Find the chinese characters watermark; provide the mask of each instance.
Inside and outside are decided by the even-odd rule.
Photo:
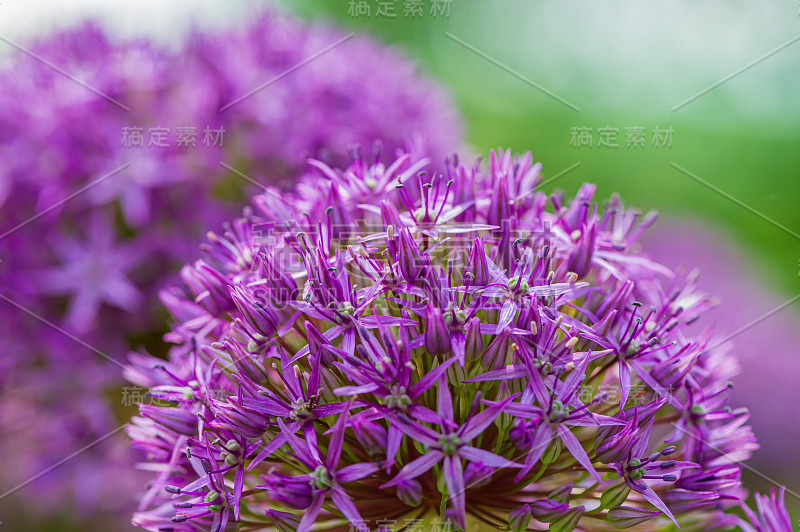
[[[157,406],[175,406],[174,402],[155,396],[146,388],[139,386],[127,386],[122,388],[122,394],[121,405],[125,407],[131,407],[142,404]],[[224,390],[211,390],[202,392],[204,397],[222,400],[226,398],[229,394]],[[187,388],[187,393],[190,391]]]
[[[356,522],[351,522],[349,532],[356,532],[368,526],[370,530],[402,530],[405,532],[455,532],[455,529],[451,521],[435,518],[429,521],[418,518],[409,518],[405,519],[390,519],[368,520],[360,520]]]
[[[171,136],[171,128],[158,126],[147,128],[146,134],[144,127],[128,126],[121,129],[121,146],[125,148],[168,148],[172,147],[183,148],[196,148],[198,144],[198,128],[194,126],[180,126],[175,128],[175,133]],[[202,131],[202,145],[206,147],[223,147],[225,128],[221,126],[217,129],[206,126]]]
[[[616,385],[600,385],[596,388],[586,385],[581,385],[578,389],[578,398],[585,404],[597,400],[602,404],[615,404],[619,402],[622,397],[622,390],[620,386]],[[640,406],[658,399],[659,395],[644,384],[631,384],[627,403],[636,406]],[[666,389],[667,393],[672,394],[672,387]]]
[[[616,149],[623,146],[627,149],[645,149],[648,143],[656,149],[660,148],[669,149],[672,145],[673,130],[671,126],[667,128],[654,127],[650,132],[643,126],[628,126],[623,128],[615,127],[606,126],[597,128],[595,136],[594,128],[583,126],[573,126],[570,131],[570,146],[574,148],[594,148]]]
[[[420,19],[426,16],[433,18],[449,18],[453,0],[348,0],[348,15],[353,18],[397,18],[401,16],[408,19]]]

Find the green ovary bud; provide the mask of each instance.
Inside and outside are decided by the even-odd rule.
[[[639,344],[636,342],[631,342],[628,346],[628,347],[626,351],[626,355],[632,355],[638,352],[640,348]]]
[[[559,421],[565,418],[568,414],[568,408],[564,406],[562,402],[558,400],[554,400],[549,416],[550,421]]]
[[[512,290],[517,291],[521,293],[527,293],[529,289],[529,285],[527,281],[523,279],[520,282],[520,277],[514,277],[509,280],[507,286]]]
[[[456,454],[457,450],[461,443],[459,439],[455,434],[445,436],[441,436],[439,439],[440,449],[442,453],[449,456],[450,455]]]
[[[401,386],[395,390],[390,395],[386,396],[385,403],[390,409],[395,409],[406,410],[412,402],[410,397],[406,394],[406,390],[404,386]]]
[[[343,316],[349,317],[353,315],[355,311],[354,306],[350,302],[346,301],[341,304],[337,310],[337,312]]]
[[[644,468],[639,467],[642,463],[640,459],[636,458],[628,461],[627,465],[628,473],[628,477],[633,480],[637,480],[641,479],[644,475]]]
[[[259,345],[254,339],[250,338],[247,345],[247,350],[251,353],[257,353],[261,350]]]
[[[309,402],[305,401],[301,399],[297,399],[294,404],[293,409],[289,414],[291,419],[295,421],[303,421],[311,419],[313,416],[313,405]]]
[[[317,489],[322,490],[330,488],[331,484],[330,476],[328,470],[324,465],[319,465],[310,475],[312,478],[311,483],[310,481],[311,486]]]

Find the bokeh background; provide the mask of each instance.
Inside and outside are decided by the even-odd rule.
[[[752,423],[763,446],[749,463],[745,485],[762,491],[778,483],[800,494],[800,410],[797,406],[800,377],[800,125],[800,4],[795,0],[660,2],[633,0],[615,2],[502,0],[414,1],[288,0],[270,3],[304,18],[331,22],[357,34],[367,34],[403,51],[449,90],[464,117],[468,150],[478,154],[499,146],[532,151],[535,159],[543,163],[547,188],[575,191],[584,180],[598,184],[598,198],[619,192],[628,204],[661,212],[661,219],[644,243],[665,264],[698,266],[702,286],[719,297],[720,303],[709,318],[718,321],[718,333],[734,342],[744,370],[735,383],[737,402],[751,409]],[[0,5],[0,36],[22,42],[63,29],[91,16],[120,37],[143,36],[178,47],[191,25],[220,26],[240,24],[267,2],[237,0],[190,2],[3,1]],[[62,516],[27,525],[25,530],[104,530],[88,514],[78,518]],[[792,518],[800,518],[800,498],[786,493]],[[0,41],[0,59],[8,58],[15,50]],[[16,510],[0,503],[0,522]],[[128,529],[126,518],[114,530]]]

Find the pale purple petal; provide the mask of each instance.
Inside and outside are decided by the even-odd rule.
[[[517,468],[522,467],[520,463],[514,462],[485,450],[469,446],[464,446],[458,449],[459,455],[468,460],[474,462],[478,462],[490,467],[497,468]]]
[[[448,490],[448,495],[458,518],[462,529],[466,528],[465,521],[466,513],[465,492],[463,470],[461,460],[458,456],[449,456],[445,458],[443,471],[444,477]]]
[[[445,456],[439,450],[433,450],[428,452],[420,457],[405,465],[392,480],[382,485],[381,489],[392,486],[401,480],[406,479],[412,479],[421,475],[429,470]]]
[[[373,463],[361,463],[347,466],[341,469],[336,472],[336,480],[340,482],[348,482],[362,479],[370,475],[379,469],[377,464]]]
[[[560,424],[556,428],[559,436],[567,448],[584,469],[590,473],[599,483],[601,478],[594,468],[587,454],[573,433],[566,427]]]

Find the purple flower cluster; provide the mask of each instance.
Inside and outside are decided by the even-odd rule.
[[[754,512],[742,503],[742,510],[747,520],[743,520],[738,523],[744,532],[789,532],[793,529],[791,521],[785,506],[785,488],[782,488],[777,494],[773,487],[769,497],[763,495],[755,494],[755,500],[758,512]]]
[[[19,52],[0,74],[0,260],[0,333],[1,449],[8,453],[24,448],[30,459],[20,460],[4,472],[0,491],[23,481],[116,428],[129,412],[115,418],[113,407],[120,411],[120,369],[102,358],[120,359],[134,346],[158,347],[164,328],[164,313],[157,301],[158,290],[174,282],[178,267],[193,256],[205,230],[239,213],[242,199],[255,193],[254,182],[277,183],[291,179],[308,155],[333,162],[347,159],[348,141],[372,145],[376,138],[383,138],[383,153],[391,159],[399,149],[440,155],[460,142],[458,118],[442,90],[416,72],[413,63],[363,37],[349,39],[334,29],[302,23],[265,11],[247,25],[213,32],[195,30],[180,50],[162,49],[146,41],[116,41],[92,23],[48,38]],[[59,469],[72,478],[87,478],[72,468],[111,453],[105,441]],[[35,411],[39,423],[16,425],[22,411]],[[205,127],[220,133],[213,143],[204,142]],[[130,140],[133,130],[145,135],[144,143]],[[33,433],[43,426],[59,437]],[[77,496],[84,500],[93,491],[82,488]],[[153,144],[155,131],[170,133]],[[195,132],[194,141],[175,137]],[[50,486],[55,489],[68,484],[61,479]]]
[[[728,406],[729,378],[736,371],[729,354],[713,345],[711,333],[691,334],[686,329],[704,313],[711,301],[695,289],[693,273],[667,269],[643,256],[636,239],[656,218],[627,207],[615,196],[601,208],[593,201],[594,185],[583,185],[572,201],[534,190],[542,178],[529,153],[516,159],[507,151],[491,152],[487,167],[448,160],[442,172],[430,171],[428,161],[406,153],[387,165],[358,154],[345,170],[314,160],[293,191],[267,190],[220,234],[210,233],[204,257],[182,269],[183,285],[161,293],[176,323],[166,339],[174,344],[166,363],[141,354],[132,355],[127,377],[163,402],[159,406],[143,405],[128,429],[136,448],[144,451],[155,474],[133,523],[151,530],[397,530],[410,519],[443,519],[452,530],[491,528],[603,531],[610,528],[726,530],[739,521],[725,511],[741,501],[740,464],[757,446],[744,411]],[[774,497],[753,520],[756,530],[789,530]]]
[[[741,370],[733,380],[735,386],[731,396],[737,404],[746,404],[751,414],[749,422],[759,439],[760,449],[753,457],[750,466],[795,490],[799,487],[794,473],[800,466],[800,458],[794,451],[796,442],[800,440],[800,411],[775,407],[794,401],[794,383],[800,364],[796,352],[800,336],[796,331],[798,316],[791,305],[787,309],[787,299],[771,289],[759,270],[748,264],[750,257],[733,243],[734,235],[719,228],[714,229],[701,222],[683,219],[661,219],[657,226],[643,237],[644,245],[656,260],[671,267],[688,264],[702,272],[697,282],[703,291],[713,294],[718,303],[707,314],[706,319],[716,324],[717,333],[722,337],[733,337]],[[747,310],[743,311],[741,301],[747,301]],[[769,356],[764,356],[767,338]],[[769,316],[762,320],[756,318]]]

